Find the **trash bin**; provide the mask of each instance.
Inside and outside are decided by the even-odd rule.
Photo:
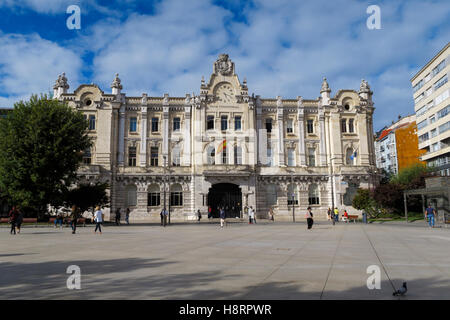
[[[363,211],[362,216],[363,220],[364,221],[362,222],[367,224],[367,216],[366,212]]]

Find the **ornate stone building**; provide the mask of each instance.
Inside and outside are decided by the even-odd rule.
[[[367,82],[363,80],[359,92],[352,90],[339,90],[333,98],[328,83],[324,78],[318,99],[262,98],[258,95],[249,95],[246,80],[240,81],[235,71],[235,65],[226,54],[221,54],[213,66],[213,71],[207,83],[202,77],[199,95],[180,97],[150,97],[143,93],[141,97],[128,97],[123,93],[120,78],[116,76],[111,86],[112,94],[105,93],[95,84],[80,86],[71,94],[64,74],[57,79],[53,95],[83,113],[89,122],[89,133],[94,139],[94,148],[85,151],[83,165],[78,172],[83,181],[109,181],[112,213],[118,207],[131,209],[131,220],[140,221],[160,220],[159,213],[166,202],[172,220],[191,220],[199,208],[204,215],[211,205],[214,215],[218,206],[226,207],[228,217],[243,216],[246,206],[252,206],[259,217],[266,217],[270,206],[274,209],[277,220],[293,220],[292,205],[298,220],[302,220],[307,207],[311,206],[315,215],[325,217],[328,207],[335,206],[355,212],[351,206],[351,201],[358,187],[367,188],[375,182],[373,173],[375,168],[372,119],[373,111],[372,93]]]

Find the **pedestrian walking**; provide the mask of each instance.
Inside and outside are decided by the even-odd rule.
[[[331,209],[330,216],[331,220],[333,225],[335,225],[336,220],[335,219],[335,214],[334,212],[336,211],[332,210]]]
[[[339,211],[337,207],[336,206],[334,210],[335,222],[339,222]]]
[[[332,211],[330,207],[329,206],[327,213],[327,220],[330,221],[331,219]]]
[[[103,222],[103,213],[99,206],[98,205],[95,209],[94,218],[94,222],[95,220],[96,226],[94,232],[95,234],[99,229],[99,233],[102,234],[101,225]]]
[[[226,216],[224,208],[222,207],[220,210],[220,221],[221,227],[222,229],[225,223],[225,220]]]
[[[434,228],[435,220],[436,211],[435,210],[431,205],[432,204],[429,204],[425,211],[425,216],[428,220],[429,227]]]
[[[167,219],[168,213],[165,207],[164,207],[160,214],[161,216],[161,225],[165,227],[167,223]]]
[[[256,224],[256,215],[255,211],[252,207],[251,205],[250,207],[251,212],[252,210],[252,219],[254,224]]]
[[[126,215],[125,220],[127,225],[129,225],[129,222],[130,210],[128,207],[126,210]]]
[[[16,235],[16,225],[18,214],[19,214],[17,209],[16,206],[13,206],[9,213],[10,222],[11,226],[10,234],[12,234]]]
[[[272,206],[269,210],[269,220],[273,221],[274,223],[274,214]]]
[[[307,211],[305,215],[306,220],[307,218],[307,228],[310,229],[312,228],[313,222],[313,214],[311,210],[311,207],[309,207],[308,206]]]
[[[62,228],[63,218],[61,213],[57,213],[57,215],[54,222],[54,228],[58,227],[57,226],[58,223],[60,226],[60,228]]]
[[[80,216],[80,213],[78,208],[76,205],[72,205],[71,210],[71,215],[70,215],[72,227],[72,234],[75,234],[76,232],[77,225],[77,221]]]
[[[198,221],[199,223],[202,217],[200,210],[199,208],[197,212]]]
[[[208,219],[209,221],[212,217],[212,210],[211,206],[208,206]]]
[[[254,214],[251,206],[249,209],[248,207],[248,214],[249,220],[249,224],[252,224],[253,222],[253,214]]]
[[[120,225],[121,213],[121,208],[117,208],[115,215],[115,223],[117,226]]]
[[[23,214],[21,210],[19,209],[21,208],[17,208],[18,213],[16,221],[16,225],[17,233],[20,233],[21,227],[23,220]]]

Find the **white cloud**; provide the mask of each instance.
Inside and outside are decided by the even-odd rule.
[[[66,72],[67,77],[71,80],[71,84],[79,82],[82,63],[80,57],[70,50],[62,47],[50,41],[43,39],[37,34],[28,35],[0,34],[0,47],[2,52],[0,56],[0,107],[12,107],[12,102],[22,99],[27,98],[32,94],[47,93],[50,91],[59,73]]]

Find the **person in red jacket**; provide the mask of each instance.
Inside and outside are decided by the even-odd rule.
[[[15,236],[16,232],[16,225],[19,214],[18,210],[17,209],[14,205],[9,213],[10,221],[11,225],[11,229],[10,234],[13,234],[13,231]]]

